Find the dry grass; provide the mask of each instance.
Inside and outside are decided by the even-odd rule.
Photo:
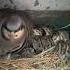
[[[13,60],[0,60],[0,70],[70,70],[70,66],[68,65],[70,65],[68,60],[68,63],[66,60],[62,60],[54,53],[49,53],[47,54],[42,57],[40,57],[40,55],[35,56],[32,58],[25,58]]]

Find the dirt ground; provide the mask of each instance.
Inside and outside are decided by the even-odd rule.
[[[54,53],[50,53],[43,55],[44,56],[38,55],[34,56],[33,58],[24,58],[13,60],[15,59],[11,60],[12,59],[8,60],[0,60],[0,70],[70,70],[70,62],[65,59],[66,60],[59,59],[61,58],[57,57],[59,56]]]

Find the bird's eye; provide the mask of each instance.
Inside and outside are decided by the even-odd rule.
[[[17,39],[22,37],[24,33],[24,29],[23,30],[19,30],[19,31],[14,33],[15,35],[14,34],[14,39]]]
[[[19,35],[14,35],[17,37]]]

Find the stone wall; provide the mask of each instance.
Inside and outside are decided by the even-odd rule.
[[[15,8],[13,9],[23,10],[27,9],[32,10],[70,10],[70,0],[0,0],[0,8],[13,8],[11,9]]]

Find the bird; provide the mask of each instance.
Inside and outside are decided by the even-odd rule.
[[[2,35],[4,39],[12,41],[13,39],[13,41],[18,39],[21,38],[24,32],[24,26],[23,26],[21,18],[18,16],[14,16],[14,15],[9,18],[11,19],[9,19],[3,24],[1,29],[2,33]]]
[[[21,47],[20,44],[21,46],[22,42],[23,44],[26,38],[26,28],[25,24],[26,24],[24,20],[24,19],[21,18],[21,16],[14,14],[12,14],[8,17],[7,18],[5,21],[5,23],[4,21],[1,27],[1,34],[3,41],[2,39],[3,43],[0,44],[4,47],[2,47],[6,52],[10,52],[15,51]],[[6,45],[4,45],[5,42]]]

